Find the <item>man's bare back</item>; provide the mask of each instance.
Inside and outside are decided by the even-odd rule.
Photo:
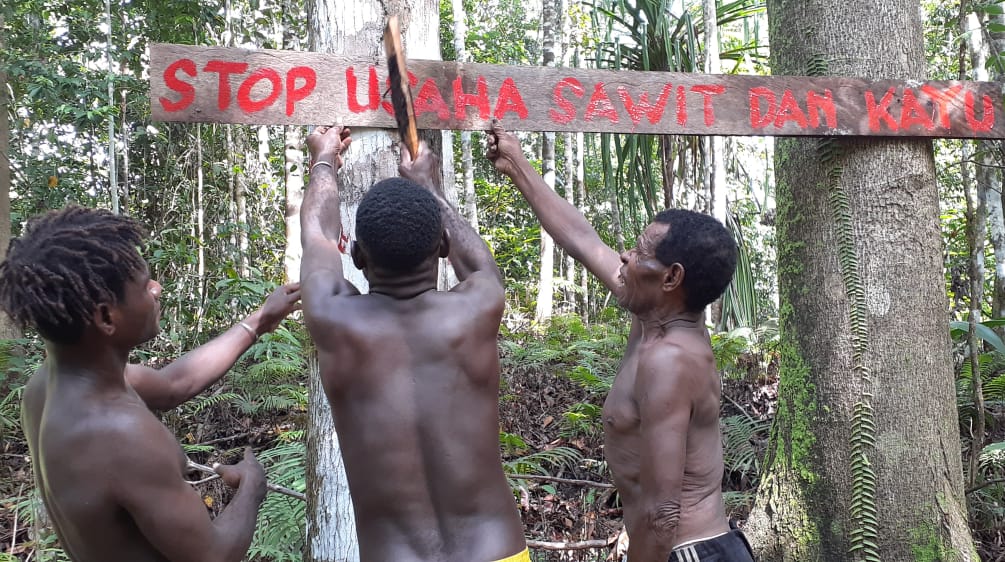
[[[361,561],[393,561],[489,562],[516,556],[529,562],[516,504],[501,467],[498,411],[499,365],[497,339],[505,296],[497,266],[485,243],[437,191],[438,161],[423,144],[414,163],[403,150],[402,175],[413,181],[395,178],[379,182],[369,189],[358,207],[352,260],[369,281],[369,294],[362,294],[344,278],[338,244],[341,234],[337,172],[349,134],[347,130],[320,128],[307,139],[314,164],[301,212],[304,258],[301,269],[305,320],[318,349],[321,378],[333,412],[354,505]],[[440,257],[449,257],[460,283],[448,292],[436,291]]]
[[[513,545],[523,545],[521,525],[511,492],[500,466],[498,439],[498,352],[495,339],[501,309],[464,294],[431,291],[404,301],[376,293],[345,298],[336,316],[347,320],[332,327],[326,351],[319,356],[322,379],[335,416],[358,522],[361,546],[370,546],[365,559],[402,561],[425,560],[490,561],[516,553]]]

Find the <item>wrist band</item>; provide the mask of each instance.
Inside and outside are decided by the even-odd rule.
[[[334,173],[335,170],[334,165],[331,163],[327,161],[318,161],[313,164],[310,169],[310,172],[313,173],[313,171],[316,167],[321,166],[327,166],[331,168]]]
[[[259,337],[257,333],[250,325],[243,321],[239,321],[238,325],[248,331],[253,338],[253,342],[256,342]]]

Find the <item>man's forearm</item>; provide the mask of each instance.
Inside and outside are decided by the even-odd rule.
[[[265,496],[264,486],[261,487],[242,482],[231,502],[226,507],[213,521],[216,532],[221,560],[228,562],[239,562],[244,559],[253,538],[259,508]]]
[[[330,240],[337,242],[341,233],[341,220],[321,220],[325,217],[340,217],[340,197],[334,165],[329,164],[327,159],[313,165],[310,171],[308,186],[301,207],[301,229],[302,241],[306,250],[311,237],[320,235]]]
[[[447,200],[442,188],[440,175],[427,173],[419,176],[413,176],[413,180],[420,185],[426,186],[439,202],[444,226],[450,235],[450,251],[449,258],[458,279],[462,281],[475,271],[491,271],[501,282],[502,278],[495,260],[486,244],[477,232],[458,212]]]
[[[492,274],[502,282],[502,277],[494,258],[485,242],[476,231],[442,196],[438,196],[445,228],[450,234],[450,249],[449,258],[458,279],[462,281],[475,271],[485,271]]]
[[[249,327],[244,329],[239,322],[212,340],[190,351],[156,372],[156,376],[161,378],[164,382],[156,386],[150,386],[152,395],[157,388],[168,389],[159,396],[142,396],[151,408],[162,411],[173,408],[197,395],[224,376],[245,351],[257,340],[257,318],[260,312],[256,312],[243,321]]]

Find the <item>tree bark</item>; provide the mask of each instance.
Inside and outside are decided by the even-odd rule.
[[[554,273],[554,258],[555,250],[553,238],[541,227],[540,232],[540,265],[535,320],[540,323],[549,320],[553,313]],[[557,58],[556,46],[560,41],[560,24],[561,0],[545,0],[543,5],[542,24],[542,49],[544,66],[555,66]],[[542,136],[542,176],[549,189],[555,190],[555,150],[556,136],[554,132],[545,132]]]
[[[315,366],[312,370],[309,386],[309,418],[307,456],[308,519],[307,524],[307,559],[313,562],[359,561],[359,553],[347,482],[329,404],[322,390]],[[431,0],[407,0],[340,2],[333,0],[309,0],[307,4],[309,49],[316,52],[332,52],[347,56],[382,56],[382,34],[385,24],[385,14],[398,14],[402,25],[404,47],[409,58],[422,59],[439,59],[438,3]],[[345,233],[354,239],[356,210],[365,191],[377,181],[397,175],[397,134],[387,130],[353,128],[353,145],[345,157],[345,163],[339,178],[342,189],[342,225]],[[368,285],[361,272],[355,268],[347,253],[342,255],[342,263],[346,278],[365,293]],[[435,140],[443,137],[426,137],[433,150],[442,150]]]
[[[462,191],[463,195],[463,213],[476,232],[478,228],[477,204],[474,181],[474,169],[471,132],[465,130],[460,133]],[[466,38],[467,29],[466,22],[466,12],[464,7],[463,0],[452,0],[451,4],[454,21],[454,45],[457,61],[462,62],[467,61]]]
[[[704,162],[705,181],[711,201],[711,215],[725,225],[727,209],[725,171],[722,137],[708,136],[704,138],[707,157]],[[717,24],[717,0],[703,0],[704,45],[705,53],[704,70],[706,74],[720,74],[719,35]],[[722,296],[709,304],[708,317],[713,326],[722,326]]]
[[[581,131],[575,134],[576,145],[575,178],[575,185],[578,199],[580,202],[580,208],[584,213],[586,209],[585,168],[585,135]],[[584,268],[580,268],[582,273],[579,277],[580,285],[580,306],[581,316],[584,323],[589,323],[589,276]]]
[[[10,202],[11,180],[10,157],[10,132],[7,76],[0,67],[0,261],[5,259],[11,236]],[[0,339],[18,338],[20,334],[15,325],[5,313],[0,312]],[[5,38],[0,35],[0,52],[4,49]],[[4,14],[0,13],[0,29],[4,28]]]
[[[1005,206],[1003,202],[1002,180],[1000,171],[993,166],[997,155],[1000,160],[1002,141],[979,141],[978,152],[985,158],[978,169],[978,183],[987,204],[988,232],[995,256],[995,272],[991,308],[992,318],[1000,318],[1005,316]],[[1000,54],[1005,47],[1005,33],[993,32],[990,35],[990,51]],[[986,77],[977,79],[992,80],[1001,84],[1005,79],[996,65]],[[1000,26],[1005,25],[1005,14],[994,14],[989,16],[988,23],[994,23]],[[999,335],[1005,334],[1005,328],[998,328]]]
[[[811,561],[852,560],[915,561],[922,552],[931,560],[977,560],[966,518],[954,385],[946,323],[948,305],[943,282],[938,190],[930,141],[778,139],[776,145],[781,343],[779,401],[761,484],[747,530],[762,560]],[[918,0],[886,0],[880,5],[862,0],[768,0],[773,73],[784,75],[827,75],[920,80],[926,71]]]
[[[284,218],[285,222],[286,246],[284,254],[284,267],[286,281],[298,280],[300,276],[300,268],[302,257],[301,235],[299,214],[304,195],[304,166],[303,139],[302,126],[286,126],[284,134],[285,139],[284,162],[285,208]]]
[[[977,324],[983,320],[986,227],[989,221],[987,209],[989,184],[994,176],[993,163],[989,154],[980,152],[982,148],[990,148],[991,144],[964,140],[961,145],[962,149],[961,179],[964,191],[967,211],[967,234],[969,257],[970,310],[969,314],[968,345],[971,362],[972,398],[976,414],[969,454],[969,465],[966,476],[968,488],[973,487],[977,481],[980,455],[986,435],[985,419],[983,414],[985,407],[979,358],[981,350],[976,332]],[[970,3],[965,1],[961,3],[961,31],[968,40],[966,45],[961,45],[960,80],[966,79],[966,59],[969,54],[974,80],[988,80],[986,67],[988,51],[981,34],[981,22],[975,13],[967,13]],[[971,177],[971,153],[974,164],[974,178]]]

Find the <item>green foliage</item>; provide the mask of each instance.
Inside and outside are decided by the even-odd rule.
[[[519,435],[507,432],[500,432],[500,444],[502,451],[505,456],[513,456],[523,454],[529,447],[523,438]]]
[[[0,375],[3,382],[0,386],[0,440],[11,441],[22,434],[20,416],[21,396],[28,380],[41,364],[43,358],[42,353],[43,349],[39,339],[32,337],[0,341]]]
[[[307,503],[285,495],[269,493],[259,511],[256,533],[248,554],[249,558],[269,560],[273,562],[297,562],[303,559],[306,545],[305,527]],[[258,459],[264,464],[269,482],[300,492],[306,492],[305,462],[306,454],[304,442],[300,439],[280,444],[258,455]]]
[[[601,434],[601,406],[588,403],[576,403],[568,411],[563,414],[561,436],[570,438],[582,435],[587,436],[593,436]]]
[[[501,344],[503,367],[510,368],[517,366],[524,368],[539,369],[547,365],[555,365],[568,376],[592,392],[600,393],[609,390],[627,342],[628,323],[624,321],[613,325],[608,323],[585,325],[578,315],[555,315],[546,326],[546,331],[541,338],[529,332],[517,333],[504,329]]]
[[[508,474],[528,474],[547,475],[551,473],[548,469],[573,468],[582,460],[582,454],[574,448],[566,447],[557,447],[535,452],[510,460],[504,460],[503,465],[504,472]]]
[[[871,375],[865,361],[869,343],[868,316],[864,287],[859,270],[852,216],[848,194],[841,183],[842,169],[839,164],[843,154],[843,147],[839,142],[828,139],[819,143],[821,162],[827,169],[830,211],[835,224],[838,259],[848,303],[848,318],[850,326],[852,354],[852,368],[860,397],[853,407],[851,430],[851,511],[853,526],[849,534],[851,554],[866,561],[879,561],[878,538],[879,527],[876,503],[876,474],[868,457],[876,450],[876,431],[871,398],[872,386]]]
[[[754,447],[753,440],[757,435],[765,433],[769,426],[769,420],[756,420],[743,415],[735,415],[722,418],[721,423],[723,438],[723,453],[725,470],[736,473],[748,479],[755,485],[760,472],[760,465],[757,452]]]

